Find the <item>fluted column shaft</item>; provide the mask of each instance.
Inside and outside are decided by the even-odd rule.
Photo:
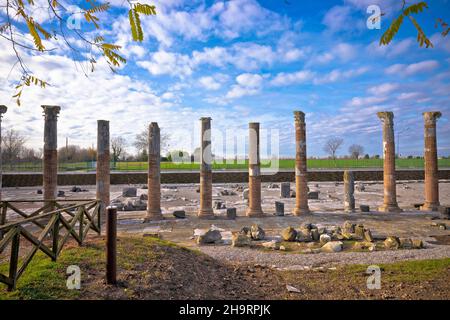
[[[96,195],[97,199],[101,202],[100,212],[104,217],[106,212],[106,207],[109,206],[110,200],[110,140],[109,121],[103,120],[97,120],[97,155],[96,188]]]
[[[264,214],[262,210],[261,201],[261,181],[260,158],[260,142],[259,131],[260,127],[259,123],[249,123],[249,199],[248,203],[249,203],[246,215],[250,217],[255,216],[263,216]]]
[[[152,122],[149,127],[148,146],[148,193],[147,214],[145,220],[157,220],[162,219],[161,206],[160,208],[161,188],[161,184],[160,180],[161,176],[160,171],[160,130],[156,122]]]
[[[209,218],[214,216],[212,205],[212,163],[211,140],[211,118],[207,117],[200,118],[201,124],[201,137],[200,160],[201,165],[200,170],[200,207],[198,212],[198,216],[202,218]]]
[[[294,111],[295,136],[296,144],[295,174],[296,186],[296,202],[295,207],[293,211],[294,215],[299,215],[304,214],[309,212],[308,199],[307,161],[306,140],[306,133],[305,114],[300,111]]]
[[[440,204],[439,201],[439,188],[438,167],[437,150],[436,127],[437,119],[441,117],[441,112],[423,112],[424,122],[424,141],[425,149],[424,147],[425,187],[425,202],[421,209],[434,211],[438,210]]]
[[[386,212],[400,212],[401,210],[398,206],[396,198],[396,185],[395,162],[395,152],[394,129],[394,124],[393,120],[394,116],[392,112],[378,112],[377,115],[381,119],[383,126],[383,148],[384,162],[383,166],[384,170],[384,200],[383,205],[379,207],[379,211]]]
[[[44,126],[44,139],[43,162],[43,195],[44,201],[48,201],[55,200],[57,196],[57,167],[58,163],[57,154],[57,118],[60,111],[60,106],[53,106],[43,105],[45,123]],[[48,210],[55,209],[52,205]]]

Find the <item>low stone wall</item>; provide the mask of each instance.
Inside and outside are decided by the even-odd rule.
[[[3,176],[3,187],[42,186],[42,174],[38,173],[5,173]],[[58,176],[58,185],[95,185],[96,176],[95,173],[60,173]],[[163,172],[161,175],[161,182],[166,184],[193,183],[199,183],[199,172]],[[147,174],[141,172],[111,173],[111,184],[147,184]],[[227,172],[213,172],[213,183],[244,183],[248,182],[248,173],[245,171],[229,171]],[[308,172],[308,181],[343,181],[343,171],[312,171]],[[355,176],[355,180],[362,181],[383,181],[383,170],[353,170]],[[262,175],[262,182],[270,182],[295,181],[294,171],[282,171],[272,175]],[[397,180],[424,180],[424,170],[399,170],[397,173]],[[439,179],[450,179],[450,168],[443,170],[439,170]]]

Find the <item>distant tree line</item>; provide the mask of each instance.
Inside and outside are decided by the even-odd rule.
[[[36,162],[41,161],[43,153],[42,148],[36,149],[30,148],[26,146],[27,139],[19,131],[12,129],[2,131],[2,160],[4,164],[12,167],[15,163],[26,162]],[[148,138],[147,128],[137,135],[134,140],[130,145],[124,137],[118,136],[112,137],[110,144],[111,148],[111,161],[115,162],[122,161],[148,161]],[[345,159],[381,159],[380,154],[370,155],[364,152],[364,146],[357,144],[353,144],[348,147],[348,154],[337,157],[337,153],[344,143],[344,139],[337,137],[331,137],[324,145],[323,150],[328,154],[328,158],[334,160],[338,158]],[[200,162],[200,147],[195,148],[191,153],[185,150],[174,149],[169,151],[169,143],[170,139],[169,135],[161,135],[161,161],[174,162]],[[92,147],[83,147],[76,145],[67,145],[58,148],[58,158],[60,162],[87,162],[96,160],[96,149]],[[417,156],[409,155],[401,158],[414,159],[420,159],[424,156]],[[136,154],[128,153],[128,146],[134,146],[136,150]],[[309,159],[319,159],[319,157],[310,156]],[[286,159],[291,159],[295,157],[287,157]],[[450,158],[449,156],[441,158]]]

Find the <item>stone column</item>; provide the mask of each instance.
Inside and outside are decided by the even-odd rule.
[[[105,216],[106,211],[106,207],[109,206],[110,200],[110,142],[109,121],[103,120],[97,120],[98,127],[97,134],[97,153],[96,188],[96,194],[97,200],[101,201],[101,210],[100,212],[102,216]]]
[[[436,130],[436,120],[442,116],[440,112],[423,112],[424,122],[424,141],[425,147],[424,151],[425,171],[425,203],[420,209],[426,211],[437,211],[440,205],[439,200],[439,189],[438,166],[437,153]]]
[[[3,173],[2,168],[3,170],[2,164],[3,166],[2,159],[2,148],[1,150],[2,144],[2,126],[1,128],[3,114],[7,112],[7,107],[4,105],[0,105],[0,202],[2,199],[2,175]],[[0,225],[2,224],[0,220]]]
[[[58,164],[57,155],[57,118],[60,111],[60,106],[53,106],[43,105],[42,107],[44,111],[45,124],[44,129],[43,174],[43,197],[45,201],[55,200],[57,196],[57,168]],[[49,211],[54,210],[53,205],[47,210]]]
[[[308,198],[307,173],[307,165],[306,142],[306,133],[305,114],[300,111],[294,111],[295,127],[296,151],[295,171],[296,187],[296,202],[293,214],[298,216],[299,215],[309,213]]]
[[[203,117],[200,119],[201,123],[201,141],[200,160],[201,164],[200,173],[200,208],[197,215],[201,218],[209,218],[214,217],[214,214],[212,206],[212,164],[211,141],[211,118],[207,117]]]
[[[160,169],[160,130],[156,122],[152,122],[149,127],[148,146],[148,194],[147,213],[144,221],[159,220],[163,218],[160,207],[161,187],[160,176],[161,178]]]
[[[354,186],[354,176],[352,171],[345,170],[344,173],[344,211],[347,212],[354,212],[355,210]]]
[[[384,169],[384,200],[383,205],[378,208],[379,211],[384,212],[401,212],[402,210],[398,206],[396,198],[396,188],[395,165],[395,152],[394,129],[394,125],[393,120],[394,116],[392,112],[378,112],[377,115],[381,120],[383,124],[383,147]]]
[[[256,217],[264,215],[261,205],[261,183],[260,160],[260,142],[259,131],[260,123],[249,123],[249,202],[248,200],[249,206],[245,214],[250,217]]]

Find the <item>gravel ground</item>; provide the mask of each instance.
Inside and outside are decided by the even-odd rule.
[[[247,262],[287,270],[304,269],[310,267],[320,267],[318,266],[331,267],[346,264],[376,264],[389,263],[408,260],[418,260],[448,258],[450,257],[450,245],[435,245],[427,244],[427,249],[403,250],[399,250],[372,252],[351,252],[329,253],[305,254],[294,254],[274,252],[262,252],[258,250],[247,248],[235,248],[227,246],[203,246],[198,249],[216,259],[224,261]]]

